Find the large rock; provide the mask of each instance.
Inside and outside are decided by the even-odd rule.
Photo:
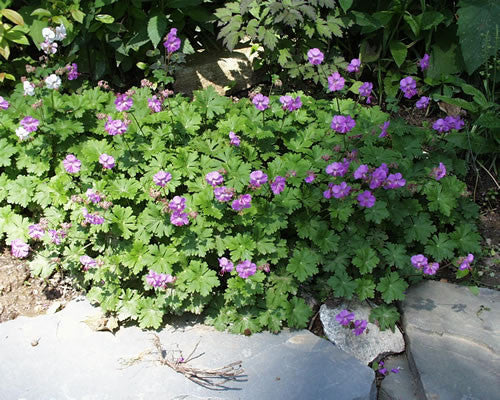
[[[405,346],[403,337],[397,326],[394,333],[389,330],[382,331],[374,324],[368,323],[366,332],[356,337],[352,330],[341,325],[336,321],[335,317],[342,309],[347,309],[355,314],[355,319],[364,319],[368,321],[371,308],[368,304],[356,302],[345,302],[335,307],[329,307],[324,303],[320,308],[320,318],[327,338],[344,351],[351,354],[366,365],[378,358],[388,354],[404,352]]]
[[[32,318],[23,317],[0,324],[0,374],[1,380],[0,399],[93,399],[97,400],[130,399],[167,400],[178,399],[253,399],[265,400],[290,399],[338,399],[375,400],[376,394],[373,371],[329,342],[306,331],[284,331],[278,335],[262,333],[248,337],[219,332],[203,325],[185,324],[180,327],[168,326],[157,332],[167,356],[180,357],[179,349],[185,358],[199,344],[195,353],[198,357],[185,365],[213,369],[241,360],[244,373],[239,379],[226,382],[221,390],[211,390],[198,385],[165,365],[159,365],[159,353],[148,354],[144,351],[155,348],[152,343],[153,333],[142,331],[136,327],[121,328],[114,336],[111,332],[93,331],[84,321],[92,320],[97,311],[86,301],[73,301],[58,313]],[[124,360],[129,363],[128,368],[123,365]]]
[[[428,281],[409,290],[403,305],[403,325],[407,338],[409,364],[420,379],[420,389],[422,397],[431,400],[483,400],[499,398],[500,366],[500,315],[499,310],[500,292],[487,289],[480,289],[480,295],[474,296],[466,287],[433,281]]]
[[[254,72],[252,66],[253,59],[257,56],[257,52],[252,52],[252,47],[236,49],[232,52],[225,51],[215,52],[203,52],[188,56],[186,64],[180,69],[176,73],[174,85],[174,90],[191,96],[192,91],[211,86],[221,95],[225,95],[229,89],[236,90],[241,90],[249,88],[253,85]]]

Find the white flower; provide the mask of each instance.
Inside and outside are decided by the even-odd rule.
[[[21,141],[25,140],[29,137],[30,133],[22,126],[19,126],[16,130],[16,134]]]
[[[61,25],[55,28],[55,40],[60,41],[64,40],[66,38],[67,34],[65,26],[63,24],[59,24]]]
[[[47,27],[42,29],[42,35],[46,41],[50,43],[57,39],[56,38],[56,33],[50,28]]]
[[[45,54],[54,54],[57,52],[58,44],[55,42],[51,42],[53,43],[46,41],[41,43],[41,47]]]
[[[50,89],[54,89],[56,90],[60,87],[61,83],[61,78],[54,74],[50,74],[45,80],[46,87]]]
[[[35,92],[35,90],[34,92],[35,86],[28,81],[24,81],[23,83],[24,93],[25,96],[34,96]]]

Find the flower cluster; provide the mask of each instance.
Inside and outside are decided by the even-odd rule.
[[[162,107],[162,101],[155,95],[151,97],[153,98],[148,98],[148,106],[151,111],[156,113],[161,111]]]
[[[339,91],[343,89],[345,84],[345,80],[338,72],[334,72],[333,74],[328,77],[328,86],[330,91]]]
[[[459,270],[471,270],[472,268],[470,264],[474,261],[474,255],[469,253],[467,256],[460,259],[459,260]]]
[[[76,63],[73,63],[66,66],[66,70],[68,75],[68,80],[76,80],[80,74],[79,75],[78,68],[78,67]]]
[[[231,206],[233,210],[238,211],[242,211],[243,209],[250,208],[251,204],[252,198],[250,194],[245,194],[240,196],[232,202]]]
[[[10,105],[9,104],[7,100],[5,100],[1,95],[0,97],[0,109],[1,109],[5,110],[9,108]]]
[[[45,84],[48,89],[58,90],[62,82],[60,77],[55,74],[52,74],[45,78]]]
[[[350,161],[345,158],[344,157],[343,162],[335,162],[328,165],[325,170],[326,173],[334,177],[343,177],[348,171],[350,165]]]
[[[253,189],[257,189],[259,188],[268,181],[268,176],[264,172],[260,170],[257,170],[250,173],[250,185]]]
[[[335,317],[338,323],[345,327],[349,327],[353,321],[353,333],[357,336],[361,335],[367,327],[367,321],[363,319],[359,320],[355,320],[355,314],[348,311],[348,310],[344,309]]]
[[[172,175],[168,172],[166,172],[162,170],[158,171],[153,177],[153,180],[156,185],[161,187],[165,187],[166,184],[172,179]]]
[[[463,128],[464,126],[464,122],[460,117],[456,116],[447,116],[447,117],[443,119],[441,118],[434,122],[432,128],[440,133],[446,133],[452,130],[452,129],[459,130]]]
[[[356,124],[355,120],[350,117],[352,116],[349,116],[335,115],[332,120],[331,125],[331,129],[332,129],[337,132],[340,133],[344,134],[350,131],[354,128]]]
[[[317,48],[313,48],[308,51],[307,55],[309,62],[313,65],[319,65],[323,62],[324,58],[324,54]]]
[[[104,223],[104,218],[97,213],[93,213],[93,214],[88,212],[87,208],[83,207],[85,208],[82,208],[82,213],[84,217],[84,223],[87,224],[87,223],[93,225],[100,225]]]
[[[253,98],[252,102],[254,105],[258,110],[263,111],[269,107],[269,97],[265,96],[260,93],[257,93]]]
[[[133,101],[131,97],[126,94],[118,94],[116,98],[114,103],[117,111],[121,112],[130,110],[130,109],[133,105]]]
[[[76,158],[76,156],[72,154],[68,154],[64,160],[63,161],[63,165],[67,173],[77,173],[80,171],[81,167],[81,162],[80,160]]]
[[[366,97],[366,103],[369,104],[371,103],[371,93],[373,89],[373,83],[369,82],[365,82],[360,86],[359,91],[360,96]]]
[[[177,36],[177,29],[172,27],[166,37],[166,41],[163,44],[170,55],[180,49],[181,41]]]
[[[26,140],[31,132],[36,132],[38,128],[39,124],[39,120],[30,116],[28,116],[23,118],[20,122],[21,127],[20,125],[16,130],[16,134],[19,138],[21,141]]]
[[[240,277],[245,279],[255,274],[257,270],[257,267],[255,263],[253,263],[249,260],[243,260],[245,261],[241,261],[236,267],[236,271]]]
[[[302,106],[302,104],[300,96],[297,96],[295,99],[290,96],[286,95],[285,96],[281,96],[279,100],[282,105],[283,110],[292,111],[299,110]]]
[[[435,275],[438,269],[439,269],[439,265],[437,262],[431,263],[429,263],[427,257],[421,254],[418,254],[411,257],[411,262],[413,266],[414,267],[419,270],[421,270],[422,269],[424,274],[429,275]]]
[[[346,69],[347,71],[351,73],[356,72],[356,73],[359,72],[361,64],[361,63],[360,59],[355,59],[352,59]]]
[[[234,264],[229,260],[225,257],[223,257],[218,259],[219,263],[219,265],[221,268],[220,274],[222,275],[227,272],[231,272],[233,270],[234,266]]]
[[[416,85],[416,81],[411,77],[407,77],[400,80],[400,88],[403,92],[404,93],[404,97],[409,99],[416,95],[417,93]]]
[[[146,277],[146,283],[155,288],[167,289],[168,284],[175,283],[176,279],[176,278],[169,274],[157,273],[157,272],[153,270],[149,270],[148,276],[147,274]]]
[[[87,271],[91,268],[96,268],[97,266],[97,261],[89,256],[87,255],[82,255],[79,260],[82,265],[82,269],[85,271]]]
[[[384,362],[382,361],[381,360],[378,364],[379,368],[376,371],[383,375],[387,375],[388,373],[387,368],[384,367]],[[401,367],[398,367],[391,369],[391,372],[396,374],[400,372]]]
[[[348,196],[351,190],[351,186],[348,186],[346,182],[342,182],[341,184],[337,185],[330,183],[328,185],[328,190],[324,191],[323,195],[325,199],[329,199],[332,197],[339,199]]]
[[[114,120],[109,116],[108,115],[108,119],[105,125],[105,129],[108,133],[109,135],[113,136],[117,135],[121,135],[125,133],[128,127],[128,124],[120,119]],[[120,108],[125,103],[121,103]],[[116,105],[116,100],[115,103]],[[118,109],[118,104],[117,107]]]
[[[227,186],[223,186],[219,187],[215,187],[214,190],[214,195],[217,201],[222,202],[226,202],[231,200],[234,194],[234,190],[226,187]]]
[[[427,70],[429,66],[429,62],[430,58],[429,54],[424,54],[423,58],[419,60],[418,64],[422,71]]]
[[[429,104],[430,98],[425,96],[422,96],[416,103],[416,108],[419,109],[423,109],[427,108]]]
[[[233,132],[231,130],[229,133],[230,143],[230,145],[232,145],[236,147],[239,147],[240,145],[240,137]]]
[[[57,41],[61,41],[65,39],[67,35],[66,27],[61,23],[58,27],[54,28],[47,27],[42,29],[42,35],[45,41],[40,44],[43,51],[48,55],[52,55],[56,53],[58,46]]]
[[[24,258],[28,256],[30,248],[28,244],[24,242],[20,239],[15,239],[11,241],[11,253],[14,257],[19,258]]]
[[[103,169],[112,169],[115,165],[115,159],[111,156],[107,154],[104,153],[100,155],[99,159],[99,163],[102,165]]]
[[[214,188],[223,184],[224,180],[224,178],[218,171],[214,171],[209,173],[205,175],[206,182]]]
[[[189,224],[188,214],[184,212],[186,205],[186,198],[179,196],[175,196],[168,204],[169,208],[172,213],[170,216],[170,220],[172,224],[177,226],[181,226]]]

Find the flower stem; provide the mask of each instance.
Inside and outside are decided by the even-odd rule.
[[[133,112],[130,113],[130,114],[133,118],[139,129],[143,137],[145,137],[145,135],[140,124],[139,125],[138,121]]]

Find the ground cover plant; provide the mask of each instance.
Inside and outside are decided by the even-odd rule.
[[[65,94],[63,88],[67,80],[79,79],[76,65],[70,64],[63,70],[37,69],[7,98],[0,98],[0,233],[17,258],[29,257],[32,272],[45,278],[60,268],[80,278],[90,297],[106,311],[137,321],[142,328],[158,328],[166,315],[187,312],[205,315],[208,323],[236,333],[251,333],[266,329],[275,332],[285,326],[305,328],[312,312],[299,293],[307,287],[318,296],[371,299],[380,304],[369,317],[383,329],[393,327],[399,316],[393,302],[403,299],[408,285],[443,268],[454,268],[460,278],[469,272],[480,247],[475,225],[478,209],[467,196],[465,184],[458,178],[465,175],[466,163],[457,157],[453,137],[468,131],[459,116],[436,120],[431,126],[411,127],[370,104],[372,83],[357,82],[359,96],[347,99],[344,77],[359,64],[353,60],[346,71],[338,71],[327,77],[330,99],[317,100],[299,93],[268,97],[261,93],[236,102],[216,94],[211,88],[195,92],[192,100],[144,81],[142,87],[115,94],[103,85]],[[417,97],[417,81],[407,76],[399,82],[402,94],[425,108],[429,99]],[[163,45],[171,55],[181,46],[175,28],[170,30]],[[304,57],[321,74],[322,50],[312,47]],[[366,327],[366,321],[355,321],[357,335]]]

